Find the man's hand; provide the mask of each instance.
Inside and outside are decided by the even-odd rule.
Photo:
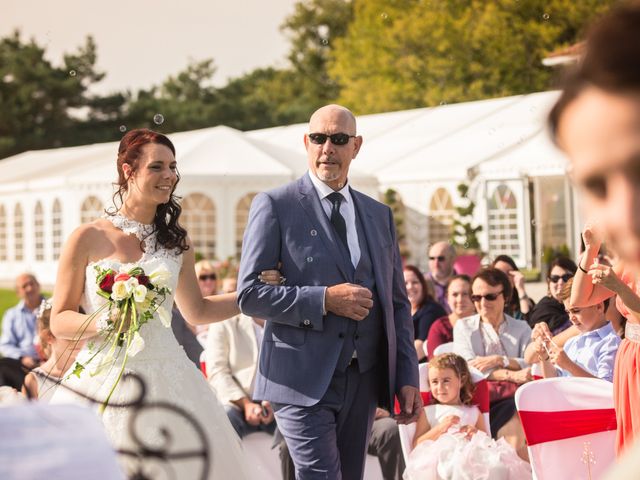
[[[23,366],[29,369],[32,369],[38,366],[39,362],[34,358],[30,356],[24,356],[20,358],[20,360]]]
[[[260,404],[249,401],[245,401],[243,405],[244,409],[244,413],[245,419],[248,424],[252,426],[258,426],[262,421],[262,407]]]
[[[422,399],[418,388],[409,385],[401,387],[398,396],[397,394],[400,407],[400,413],[395,417],[398,424],[408,424],[416,421],[419,413],[423,406]]]
[[[369,311],[373,304],[371,291],[361,286],[349,283],[344,283],[327,288],[325,298],[325,306],[326,310],[340,316],[359,321],[364,319],[368,315]]]

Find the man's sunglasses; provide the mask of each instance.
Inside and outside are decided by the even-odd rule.
[[[488,301],[494,301],[503,293],[501,290],[501,292],[482,295],[471,295],[470,299],[474,302],[480,302],[483,298]]]
[[[215,280],[217,280],[217,278],[216,274],[203,274],[198,277],[200,281]]]
[[[440,262],[444,262],[446,260],[446,256],[428,256],[429,260],[433,261],[435,260]]]
[[[344,145],[348,143],[350,138],[355,138],[355,135],[350,135],[346,133],[337,133],[329,135],[321,133],[309,133],[308,137],[312,144],[324,145],[328,137],[333,145]]]
[[[549,278],[550,282],[555,283],[556,283],[561,279],[566,283],[570,279],[574,276],[574,275],[570,273],[567,273],[563,275],[550,275]]]

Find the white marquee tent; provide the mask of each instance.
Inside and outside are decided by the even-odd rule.
[[[564,173],[564,158],[549,141],[543,121],[558,92],[541,93],[419,109],[362,116],[358,118],[358,131],[365,139],[360,155],[352,164],[350,180],[355,187],[377,198],[389,187],[397,191],[405,209],[406,242],[413,262],[425,267],[426,244],[449,238],[455,205],[460,201],[456,186],[462,181],[470,182],[472,196],[477,205],[474,218],[484,227],[481,237],[482,248],[491,255],[510,253],[521,266],[538,266],[537,252],[544,246],[574,245],[577,216],[573,210],[573,195]],[[34,271],[44,284],[53,284],[61,243],[79,223],[95,218],[110,204],[113,187],[117,142],[85,146],[26,152],[0,161],[0,261],[5,267],[0,272],[0,281],[9,282],[21,271]],[[245,132],[222,126],[170,135],[176,146],[181,181],[177,192],[183,197],[184,221],[198,252],[209,258],[223,259],[238,254],[252,195],[292,180],[307,171],[303,140],[306,123]]]

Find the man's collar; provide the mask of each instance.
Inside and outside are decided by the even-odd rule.
[[[310,170],[308,172],[309,177],[321,200],[325,198],[330,194],[334,192],[334,190],[315,176]],[[338,193],[341,193],[347,202],[351,202],[351,196],[349,188],[348,179],[342,189],[338,190]]]

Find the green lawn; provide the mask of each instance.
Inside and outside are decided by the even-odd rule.
[[[18,303],[19,299],[14,289],[0,289],[0,328],[2,321],[2,317],[7,309],[13,306]]]

